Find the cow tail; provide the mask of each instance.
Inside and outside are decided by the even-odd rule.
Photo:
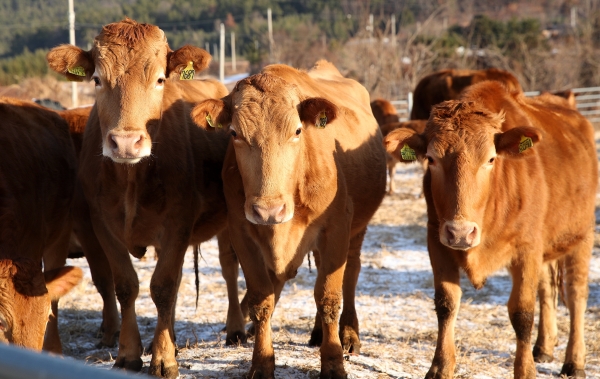
[[[194,257],[194,269],[195,277],[196,297],[196,309],[198,308],[199,294],[199,275],[198,262],[200,251],[200,245],[198,244],[199,245],[194,245],[193,249]]]

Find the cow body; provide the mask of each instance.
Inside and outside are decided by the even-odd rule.
[[[445,102],[435,107],[424,134],[417,134],[398,130],[386,137],[387,149],[401,158],[401,150],[406,146],[414,150],[415,155],[427,157],[430,165],[423,182],[428,214],[428,247],[434,276],[436,312],[438,316],[439,330],[436,352],[427,378],[452,378],[455,366],[454,325],[460,302],[459,270],[463,269],[475,288],[482,288],[487,276],[505,266],[512,275],[513,285],[508,304],[509,317],[516,333],[517,343],[514,371],[515,378],[532,378],[536,376],[534,361],[551,355],[556,341],[556,326],[551,327],[548,311],[554,301],[550,271],[558,260],[564,268],[571,328],[562,374],[569,376],[584,376],[585,348],[583,337],[583,321],[588,291],[587,282],[589,261],[593,242],[594,210],[597,182],[597,158],[594,145],[593,128],[585,118],[575,111],[543,98],[529,99],[520,94],[508,93],[499,82],[486,82],[471,87],[459,101]],[[540,324],[538,338],[532,353],[530,342],[537,288],[540,299]]]
[[[202,49],[186,46],[174,51],[170,50],[163,32],[158,27],[126,20],[105,26],[89,52],[70,45],[58,46],[47,55],[51,68],[71,78],[79,72],[96,83],[96,103],[91,111],[84,135],[79,174],[85,196],[89,204],[93,229],[110,263],[117,297],[121,305],[122,323],[115,366],[140,371],[142,348],[134,304],[139,288],[139,282],[129,256],[142,257],[147,246],[154,245],[159,253],[150,285],[151,296],[157,307],[158,316],[149,373],[173,379],[179,375],[175,354],[173,322],[176,298],[185,253],[189,245],[197,245],[218,234],[221,262],[231,301],[228,316],[228,340],[230,330],[243,330],[245,325],[237,296],[237,261],[228,241],[226,208],[220,174],[229,136],[224,133],[209,133],[196,127],[189,116],[193,102],[209,98],[219,98],[228,93],[223,85],[213,80],[176,81],[173,76],[187,77],[190,69],[198,71],[208,67],[210,55]]]
[[[198,124],[208,128],[206,118],[210,115],[213,125],[229,128],[233,137],[222,169],[233,245],[245,273],[249,311],[256,330],[254,353],[249,377],[273,378],[275,361],[271,337],[270,320],[275,304],[286,281],[294,277],[306,254],[313,250],[318,269],[315,291],[321,342],[321,378],[344,378],[342,347],[359,352],[358,323],[354,306],[354,295],[360,267],[360,250],[367,224],[382,200],[385,189],[385,154],[380,144],[381,134],[369,108],[369,96],[365,89],[353,80],[343,78],[334,66],[327,62],[320,62],[307,73],[282,65],[268,66],[259,74],[240,81],[230,95],[219,101],[208,100],[197,105],[192,116]],[[338,313],[342,298],[344,307],[338,329]]]
[[[427,76],[421,79],[414,90],[413,97],[413,105],[410,116],[410,120],[428,119],[433,106],[447,100],[453,100],[458,98],[463,90],[469,86],[483,81],[490,80],[498,81],[504,84],[509,91],[517,91],[521,93],[522,89],[516,77],[506,71],[494,68],[484,70],[463,70],[447,69],[438,71]]]
[[[0,341],[34,349],[44,348],[57,353],[61,352],[55,312],[48,326],[50,337],[44,341],[52,301],[57,302],[59,296],[65,293],[82,278],[81,270],[63,266],[66,260],[72,223],[70,209],[75,182],[76,160],[67,125],[55,112],[44,109],[36,104],[14,99],[0,98],[0,312]],[[43,259],[46,272],[41,272]]]

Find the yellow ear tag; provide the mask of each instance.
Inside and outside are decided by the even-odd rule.
[[[403,160],[409,161],[413,161],[417,159],[416,156],[415,151],[412,149],[406,144],[405,144],[401,150],[401,156]]]
[[[194,78],[195,71],[193,67],[193,63],[194,62],[190,61],[187,66],[187,67],[182,70],[180,76],[180,80],[193,80]]]
[[[531,138],[530,137],[522,136],[521,137],[519,145],[519,153],[521,153],[526,150],[533,147],[533,143]]]
[[[315,125],[316,127],[316,128],[320,129],[325,128],[326,125],[328,120],[325,112],[321,112],[321,113],[319,116],[319,118]]]
[[[209,114],[207,114],[205,118],[207,122],[210,127],[214,127],[214,126],[211,115]]]
[[[84,77],[86,76],[84,68],[81,66],[75,66],[77,67],[68,68],[67,71],[69,73],[78,76]]]

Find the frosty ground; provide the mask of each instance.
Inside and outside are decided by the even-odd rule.
[[[350,378],[423,378],[429,369],[435,348],[437,324],[433,303],[433,280],[425,242],[426,230],[425,201],[419,197],[422,171],[418,165],[397,165],[397,193],[387,197],[370,224],[362,250],[362,266],[356,300],[362,346],[361,355],[348,357],[345,366]],[[225,283],[221,277],[216,240],[201,245],[202,255],[200,263],[200,302],[196,310],[193,265],[191,249],[187,256],[177,306],[176,330],[181,378],[239,378],[249,371],[251,362],[253,339],[244,345],[229,347],[225,345],[223,330],[227,305]],[[506,306],[512,280],[505,269],[489,277],[483,289],[476,291],[463,276],[461,283],[463,295],[456,327],[457,367],[455,378],[511,378],[515,348],[515,335],[508,317]],[[318,378],[320,365],[319,350],[307,346],[315,311],[313,292],[316,270],[310,267],[307,259],[295,278],[286,285],[272,320],[276,365],[275,376],[284,379]],[[85,259],[75,259],[67,263],[84,268],[85,279],[61,301],[60,327],[65,355],[107,369],[113,365],[118,348],[96,349],[96,332],[100,326],[102,302],[93,285]],[[585,320],[587,355],[586,373],[588,378],[600,378],[600,238],[597,229],[590,273],[590,293]],[[148,345],[152,338],[156,322],[156,311],[149,294],[149,282],[155,264],[150,251],[145,262],[133,258],[140,280],[140,293],[136,304],[143,345]],[[537,364],[538,378],[554,378],[560,373],[568,336],[569,323],[567,308],[561,304],[558,317],[559,341],[552,363]],[[148,367],[150,356],[144,355],[144,373]],[[245,290],[245,281],[240,277],[241,296]]]

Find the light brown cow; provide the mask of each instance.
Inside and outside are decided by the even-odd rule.
[[[225,86],[214,80],[175,80],[174,75],[186,79],[194,71],[202,70],[208,66],[211,57],[206,51],[188,45],[174,51],[169,48],[164,32],[157,27],[127,19],[104,26],[89,52],[71,45],[63,45],[51,50],[47,57],[51,68],[71,78],[81,75],[96,83],[96,103],[91,112],[84,135],[79,174],[89,206],[94,230],[110,263],[122,317],[118,356],[114,366],[139,371],[142,366],[142,346],[135,313],[135,301],[140,285],[128,254],[143,256],[146,246],[154,245],[160,252],[150,284],[151,296],[157,308],[158,316],[149,371],[152,375],[174,378],[180,374],[175,356],[174,312],[184,256],[189,245],[197,245],[218,234],[221,261],[230,299],[227,325],[228,339],[241,338],[245,326],[237,294],[238,263],[228,240],[226,206],[222,188],[221,171],[229,136],[226,132],[209,133],[195,126],[189,115],[193,102],[226,96]]]
[[[320,60],[308,73],[283,65],[267,66],[261,73],[239,81],[232,93],[221,100],[207,100],[194,107],[193,116],[198,124],[206,128],[214,127],[228,129],[232,136],[223,169],[223,176],[231,239],[245,274],[250,315],[256,330],[254,351],[249,377],[260,378],[274,378],[275,363],[270,322],[273,310],[285,282],[294,277],[306,254],[312,250],[318,260],[318,272],[314,295],[321,324],[321,378],[346,378],[343,363],[343,349],[358,351],[360,345],[354,299],[356,285],[360,269],[360,250],[368,222],[381,202],[385,191],[385,158],[380,131],[369,107],[369,96],[366,90],[355,81],[344,78],[332,64]],[[342,301],[344,307],[338,324],[339,307]]]
[[[0,342],[6,342],[34,349],[44,349],[61,353],[56,314],[49,319],[52,303],[78,283],[82,276],[80,268],[63,267],[66,261],[71,225],[70,207],[75,183],[76,164],[74,150],[68,134],[68,125],[54,112],[43,108],[33,103],[9,98],[0,98],[0,194]],[[47,328],[50,336],[44,342],[44,334]],[[42,272],[42,259],[44,263],[44,272]]]
[[[447,100],[453,100],[458,98],[463,90],[469,86],[483,81],[490,80],[498,81],[504,84],[509,91],[516,91],[521,92],[522,90],[517,78],[510,73],[506,71],[494,68],[484,70],[464,70],[446,69],[435,72],[421,79],[414,90],[413,97],[413,104],[410,116],[411,120],[429,119],[430,113],[433,106]]]
[[[428,247],[434,276],[436,312],[438,316],[439,330],[436,352],[426,378],[452,378],[455,366],[454,327],[460,302],[459,270],[463,270],[475,288],[481,288],[489,274],[506,266],[512,275],[513,287],[508,303],[509,316],[517,337],[514,378],[534,378],[536,374],[534,360],[552,353],[557,340],[549,325],[550,321],[545,313],[553,299],[551,291],[539,291],[541,310],[539,335],[532,355],[531,345],[536,289],[550,289],[548,263],[559,260],[564,266],[571,326],[562,375],[584,377],[585,352],[583,326],[588,290],[587,282],[594,230],[594,208],[598,175],[593,128],[585,118],[575,111],[540,99],[529,99],[518,93],[509,94],[499,82],[486,82],[471,87],[459,101],[447,101],[435,107],[424,133],[418,134],[408,129],[396,130],[386,137],[387,150],[406,162],[412,156],[427,157],[429,168],[423,181],[428,215]]]

